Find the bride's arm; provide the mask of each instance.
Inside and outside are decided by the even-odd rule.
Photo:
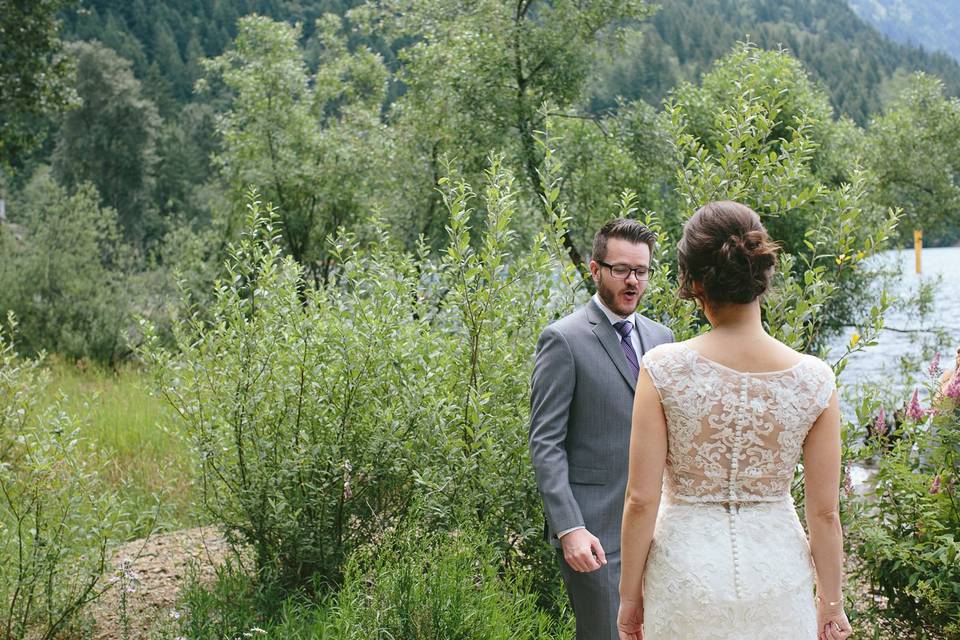
[[[818,616],[822,631],[824,622],[836,622],[838,627],[849,627],[843,612],[842,579],[842,563],[843,547],[839,508],[839,492],[841,457],[840,412],[836,391],[829,403],[809,432],[804,443],[805,512],[816,573],[819,597]],[[846,637],[845,633],[837,637]]]
[[[660,500],[662,480],[667,450],[666,422],[659,395],[646,369],[641,369],[636,387],[629,455],[629,470],[621,534],[621,569],[620,592],[621,601],[638,602],[642,600],[642,582],[647,557],[653,537],[654,527]]]

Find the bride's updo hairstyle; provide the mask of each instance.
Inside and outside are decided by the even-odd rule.
[[[757,214],[747,206],[733,201],[718,201],[705,204],[686,222],[678,249],[680,297],[686,299],[697,299],[715,305],[731,303],[745,304],[751,302],[766,291],[777,259],[778,247],[769,237]],[[693,283],[702,285],[702,294],[695,293]]]

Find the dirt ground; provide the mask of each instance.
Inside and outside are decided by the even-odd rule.
[[[174,614],[174,606],[180,590],[191,572],[196,572],[201,582],[209,583],[215,576],[215,568],[224,562],[232,553],[219,529],[211,527],[200,527],[163,534],[156,534],[145,540],[137,540],[118,548],[112,556],[112,565],[108,574],[114,585],[91,606],[95,625],[94,640],[119,640],[123,638],[122,599],[125,599],[130,640],[146,640],[158,620],[167,620]]]

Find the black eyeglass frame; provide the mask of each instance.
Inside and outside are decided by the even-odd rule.
[[[611,277],[621,280],[627,280],[631,274],[635,275],[638,282],[648,280],[653,269],[652,265],[639,267],[634,268],[624,264],[611,264],[603,261],[597,260],[598,264],[609,269],[610,271]],[[614,267],[623,268],[630,270],[625,275],[619,276],[614,273]],[[645,271],[641,274],[641,270]]]

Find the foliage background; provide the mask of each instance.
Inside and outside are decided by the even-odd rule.
[[[848,353],[874,346],[891,299],[866,285],[884,281],[868,258],[907,239],[920,226],[935,245],[957,241],[960,68],[953,60],[885,40],[837,0],[666,2],[658,9],[638,0],[471,2],[225,0],[215,3],[90,1],[64,6],[42,2],[24,41],[7,41],[51,79],[2,120],[6,217],[0,224],[0,310],[13,311],[19,326],[4,339],[4,373],[19,392],[4,398],[6,416],[35,405],[71,407],[15,423],[2,470],[11,486],[50,486],[47,498],[85,504],[56,558],[34,566],[49,573],[78,557],[101,558],[107,541],[148,532],[194,522],[218,522],[253,564],[224,570],[213,591],[189,590],[182,620],[157,633],[203,637],[264,626],[278,635],[326,632],[346,638],[400,633],[415,637],[541,637],[571,633],[552,551],[541,541],[542,519],[526,448],[528,384],[533,346],[541,327],[585,301],[592,285],[583,270],[594,229],[614,214],[641,218],[660,233],[655,272],[642,311],[669,324],[680,340],[706,329],[694,306],[675,297],[674,247],[686,217],[707,199],[735,198],[755,208],[784,250],[774,289],[764,302],[764,321],[770,333],[802,351],[818,353],[842,327],[859,327]],[[952,584],[958,521],[953,505],[957,421],[937,413],[934,440],[918,416],[904,428],[899,449],[862,448],[856,440],[880,404],[880,390],[867,388],[846,433],[845,466],[870,460],[879,470],[875,504],[850,497],[843,508],[864,599],[850,602],[863,628],[906,637],[957,637],[954,602],[940,587]],[[107,436],[77,416],[88,411],[32,382],[48,351],[61,371],[125,381],[149,373],[166,409]],[[47,591],[46,621],[35,607],[6,625],[7,638],[39,624],[55,635],[54,608],[77,633],[85,612],[70,581]],[[136,459],[145,445],[182,473],[175,483]],[[2,584],[11,612],[31,574],[22,571]],[[17,453],[25,432],[51,454],[37,459]],[[429,540],[439,554],[424,577],[418,540]],[[78,564],[95,593],[106,567]],[[49,470],[74,461],[84,470],[72,479]],[[99,509],[116,501],[117,520],[98,525]],[[376,602],[384,615],[366,616],[362,605]],[[5,523],[22,513],[8,498]]]

